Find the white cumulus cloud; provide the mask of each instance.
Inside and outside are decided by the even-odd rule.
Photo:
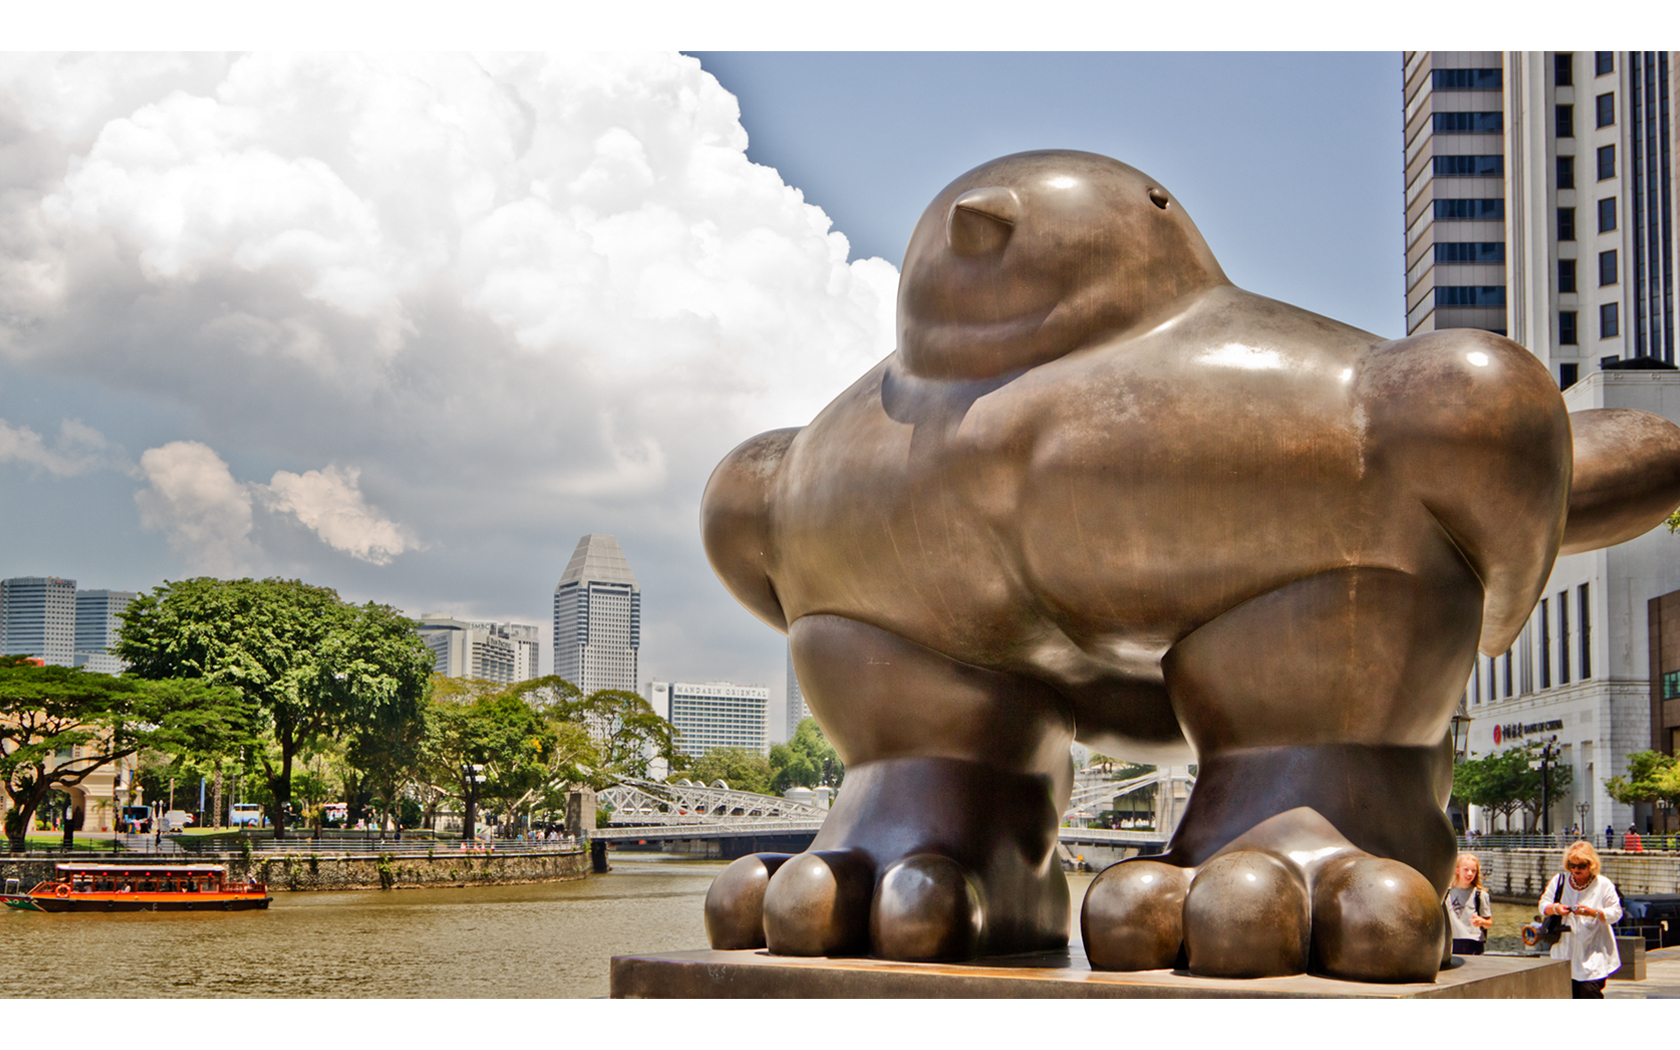
[[[11,462],[43,470],[60,477],[74,476],[98,468],[132,469],[132,465],[124,460],[120,450],[112,447],[100,431],[77,420],[61,420],[59,439],[50,448],[39,433],[26,426],[13,426],[0,418],[0,464]]]
[[[171,547],[193,572],[227,577],[243,575],[253,570],[258,554],[252,543],[252,499],[247,489],[233,478],[228,466],[213,449],[197,441],[176,441],[142,453],[140,466],[149,486],[135,494],[144,527],[164,532]]]
[[[293,515],[330,546],[365,561],[380,565],[388,564],[392,558],[417,544],[417,538],[401,525],[385,519],[369,506],[359,488],[359,470],[330,465],[322,470],[313,470],[300,474],[278,470],[263,491],[264,502],[274,511]]]
[[[803,423],[892,348],[897,271],[882,259],[851,259],[846,238],[774,170],[751,162],[737,102],[694,58],[670,53],[587,55],[258,55],[0,55],[0,371],[100,393],[100,429],[144,448],[141,515],[195,571],[279,571],[412,607],[523,609],[546,619],[548,595],[580,534],[611,531],[648,573],[648,642],[705,654],[732,641],[678,642],[688,631],[761,630],[729,603],[698,550],[697,503],[710,470],[731,447],[760,430]],[[222,458],[262,466],[268,484],[236,480]]]

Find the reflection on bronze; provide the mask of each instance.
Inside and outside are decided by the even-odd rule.
[[[1087,949],[1096,966],[1159,968],[1184,955],[1192,972],[1254,975],[1312,969],[1352,979],[1413,980],[1439,963],[1441,911],[1455,848],[1442,808],[1452,769],[1446,727],[1477,652],[1503,653],[1526,622],[1559,551],[1615,543],[1655,526],[1680,499],[1680,429],[1645,413],[1606,410],[1570,418],[1545,367],[1519,345],[1487,332],[1457,329],[1391,341],[1231,286],[1178,200],[1144,173],[1091,153],[1041,152],[1008,156],[966,173],[934,199],[910,239],[900,285],[898,348],[805,426],[749,439],[716,469],[703,500],[704,543],[717,573],[742,604],[789,637],[806,698],[849,767],[846,782],[811,852],[767,875],[769,860],[738,862],[707,909],[718,944],[737,943],[759,906],[770,951],[796,955],[867,950],[889,958],[950,958],[1024,951],[1064,944],[1071,914],[1054,850],[1056,823],[1070,792],[1069,742],[1140,762],[1200,762],[1198,785],[1167,855],[1110,868],[1091,889],[1083,919]]]

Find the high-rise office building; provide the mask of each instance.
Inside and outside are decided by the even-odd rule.
[[[1407,332],[1476,327],[1505,334],[1535,354],[1560,385],[1568,409],[1641,408],[1680,422],[1680,372],[1674,371],[1677,274],[1672,218],[1679,185],[1671,157],[1679,126],[1673,75],[1680,52],[1408,52],[1403,55]],[[1629,806],[1610,800],[1603,781],[1627,770],[1626,755],[1653,747],[1672,751],[1680,714],[1665,707],[1660,631],[1680,584],[1679,540],[1660,529],[1614,548],[1560,558],[1529,623],[1509,652],[1478,659],[1467,689],[1471,753],[1478,756],[1530,742],[1554,741],[1557,763],[1571,770],[1571,786],[1554,794],[1551,827],[1644,828],[1653,815],[1650,805]],[[1471,813],[1472,822],[1490,831],[1491,815]]]
[[[75,624],[73,664],[92,672],[107,674],[120,674],[126,665],[110,653],[117,641],[121,623],[119,616],[137,596],[134,592],[103,590],[77,590],[75,596],[76,619]]]
[[[503,684],[512,684],[537,677],[537,628],[533,625],[479,621],[462,621],[451,617],[433,614],[421,617],[416,630],[435,654],[434,672],[447,677],[470,677]]]
[[[787,651],[786,739],[791,739],[801,722],[812,715],[803,696],[802,688],[798,680],[789,644]]]
[[[1466,326],[1506,334],[1541,358],[1564,389],[1591,372],[1649,358],[1675,363],[1675,296],[1680,288],[1673,223],[1678,172],[1671,159],[1680,120],[1673,77],[1680,52],[1405,52],[1404,60],[1407,333]]]
[[[17,577],[0,581],[0,655],[28,655],[42,659],[46,665],[73,666],[77,631],[76,581],[54,577]]]
[[[555,590],[553,612],[554,650],[554,673],[577,686],[586,695],[604,688],[636,692],[641,611],[639,586],[615,537],[607,534],[588,534],[581,538]]]
[[[655,681],[647,684],[645,697],[656,712],[669,720],[679,732],[677,748],[689,757],[700,757],[715,747],[736,747],[765,754],[769,747],[769,691],[767,687],[737,685],[726,682],[688,683]]]

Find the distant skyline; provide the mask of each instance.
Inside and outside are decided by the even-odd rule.
[[[538,58],[386,55],[0,57],[0,122],[13,142],[0,174],[0,492],[0,577],[55,574],[91,587],[139,591],[199,573],[295,576],[409,612],[547,624],[553,589],[580,535],[616,534],[644,589],[640,678],[766,685],[784,710],[785,643],[734,603],[713,577],[698,543],[698,497],[712,466],[736,443],[771,426],[799,425],[891,348],[896,264],[919,212],[942,185],[991,156],[1034,147],[1105,152],[1159,177],[1191,213],[1235,283],[1394,338],[1403,333],[1399,54],[697,53]]]

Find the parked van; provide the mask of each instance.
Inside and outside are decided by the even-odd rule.
[[[180,810],[169,810],[163,816],[162,821],[163,831],[166,833],[183,830],[191,826],[194,822],[193,814]]]
[[[230,807],[230,824],[235,827],[260,827],[262,823],[262,808],[259,804],[235,804]]]

